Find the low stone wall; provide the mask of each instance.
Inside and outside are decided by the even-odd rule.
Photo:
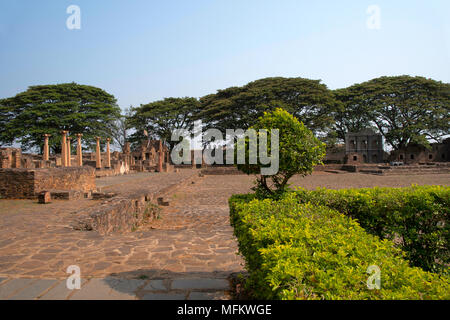
[[[95,176],[93,168],[85,167],[71,167],[69,168],[56,168],[34,169],[0,169],[0,197],[14,199],[35,199],[40,192],[44,191],[57,190],[66,191],[70,190],[88,192],[95,189]]]
[[[103,202],[100,206],[78,214],[78,219],[72,226],[75,230],[88,231],[96,231],[101,235],[107,235],[113,233],[123,233],[132,231],[140,225],[156,218],[159,214],[159,209],[156,205],[152,203],[153,197],[148,197],[144,196],[138,198],[132,199],[120,197],[116,197]]]
[[[75,214],[76,220],[72,225],[73,229],[83,231],[95,231],[102,235],[108,235],[114,233],[125,233],[135,230],[138,226],[151,221],[159,216],[160,208],[158,205],[159,200],[167,196],[179,188],[193,182],[197,179],[201,178],[198,174],[188,177],[176,183],[170,184],[156,192],[149,192],[144,190],[136,192],[128,192],[121,194],[105,193],[103,198],[110,198],[103,201],[100,205],[90,209],[80,211]],[[101,194],[93,194],[93,198],[102,199]]]

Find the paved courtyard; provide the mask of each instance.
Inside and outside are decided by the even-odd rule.
[[[56,201],[47,205],[40,205],[31,200],[0,200],[0,299],[228,299],[229,283],[227,279],[231,274],[244,271],[242,259],[237,255],[237,244],[229,224],[228,199],[231,194],[249,192],[252,185],[253,177],[238,175],[196,177],[187,171],[177,174],[142,174],[100,179],[97,185],[106,191],[126,192],[136,188],[155,190],[165,187],[168,182],[175,183],[181,177],[192,177],[192,181],[172,193],[168,200],[170,205],[162,209],[161,218],[141,227],[136,231],[125,234],[114,234],[103,237],[94,232],[72,230],[70,226],[74,213],[82,208],[99,205],[99,200]],[[408,186],[412,184],[436,184],[449,185],[450,174],[398,176],[377,176],[362,174],[347,174],[317,173],[305,178],[295,177],[291,183],[308,188],[324,187],[331,188],[383,186]],[[71,265],[80,266],[82,282],[81,290],[68,290],[66,286],[66,268]]]

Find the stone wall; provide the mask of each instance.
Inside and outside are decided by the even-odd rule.
[[[135,230],[137,227],[158,217],[160,212],[160,208],[158,202],[174,192],[179,188],[190,184],[201,178],[200,174],[199,175],[188,176],[183,179],[172,184],[169,184],[155,192],[149,192],[144,189],[137,191],[127,191],[121,194],[104,193],[102,197],[107,199],[100,204],[91,208],[81,210],[75,214],[76,220],[71,226],[76,230],[85,231],[95,231],[102,235],[108,235],[114,233],[126,233]],[[100,194],[93,194],[93,198],[102,198]]]
[[[87,192],[96,189],[95,180],[95,169],[90,167],[68,167],[64,168],[59,168],[37,169],[34,170],[35,174],[35,192],[39,192],[43,190],[73,190]]]
[[[45,190],[63,190],[61,191],[72,190],[86,192],[91,191],[95,189],[95,176],[93,168],[85,167],[71,167],[69,168],[56,168],[34,169],[0,169],[0,197],[4,198],[23,199],[37,198],[38,193]]]
[[[34,172],[30,170],[24,169],[0,169],[0,198],[20,198],[18,199],[35,198],[34,185]]]
[[[152,220],[159,215],[159,208],[152,203],[153,197],[149,196],[143,196],[132,199],[120,197],[115,197],[104,202],[99,206],[86,211],[81,212],[77,214],[77,220],[72,226],[75,230],[88,231],[95,231],[102,235],[107,235],[113,233],[124,233],[132,231],[140,225],[144,223]]]
[[[21,162],[22,154],[21,149],[15,148],[0,148],[0,168],[21,168]]]

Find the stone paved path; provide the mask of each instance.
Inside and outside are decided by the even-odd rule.
[[[250,192],[253,177],[238,176],[204,176],[175,191],[168,200],[171,206],[163,207],[162,218],[127,234],[115,234],[103,237],[93,232],[72,231],[68,226],[73,214],[81,208],[98,205],[98,201],[89,200],[69,201],[56,201],[51,204],[43,206],[31,201],[0,200],[0,299],[227,299],[229,286],[227,279],[230,274],[243,271],[242,260],[236,255],[237,245],[229,224],[228,197],[235,193]],[[449,184],[450,175],[425,175],[386,177],[356,174],[338,174],[318,173],[306,178],[295,177],[292,182],[307,188],[322,186],[331,188],[385,186],[408,186],[412,184]],[[103,188],[120,192],[136,188],[162,188],[164,184],[177,178],[172,174],[158,176],[143,174],[99,181]],[[68,290],[66,286],[67,267],[71,265],[77,265],[81,268],[82,290]]]
[[[129,279],[114,277],[107,277],[105,278],[93,278],[81,281],[82,285],[80,289],[69,290],[67,286],[66,280],[52,279],[0,278],[0,300],[138,300],[222,300],[229,299],[227,292],[229,289],[229,283],[227,279],[215,278],[186,278],[164,279]]]
[[[68,205],[71,201],[56,201],[44,208],[30,201],[2,201],[1,205],[9,210],[0,214],[0,278],[4,279],[0,286],[0,299],[160,299],[226,299],[229,288],[228,275],[243,270],[242,261],[236,254],[237,246],[229,220],[227,200],[232,193],[248,192],[251,184],[247,177],[228,177],[226,183],[217,184],[217,177],[194,178],[192,183],[176,191],[169,200],[170,206],[164,208],[160,219],[131,233],[102,237],[95,233],[70,230],[66,224],[74,207],[95,205],[97,201],[83,200]],[[65,286],[66,270],[69,265],[80,266],[83,283],[81,290],[69,291]],[[142,186],[146,181],[139,181]]]

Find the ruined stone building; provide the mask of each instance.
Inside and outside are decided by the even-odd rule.
[[[438,162],[446,162],[450,161],[450,138],[448,138],[442,142],[444,143],[435,143],[431,144],[430,148],[418,145],[410,145],[405,148],[391,152],[389,159],[391,161],[402,162],[405,164],[422,164]]]
[[[129,143],[126,144],[123,154],[128,156],[130,160],[131,169],[138,172],[147,171],[159,171],[160,161],[161,163],[162,171],[168,172],[173,171],[173,167],[170,163],[170,158],[169,149],[159,140],[146,140],[141,143],[138,148],[131,152]],[[160,158],[160,152],[161,154],[161,161]]]
[[[15,148],[0,148],[0,168],[21,168],[22,153],[21,149]]]
[[[381,163],[384,161],[384,157],[383,140],[381,135],[376,133],[371,129],[364,129],[359,132],[355,133],[348,133],[345,137],[345,162],[349,164],[366,163]]]

